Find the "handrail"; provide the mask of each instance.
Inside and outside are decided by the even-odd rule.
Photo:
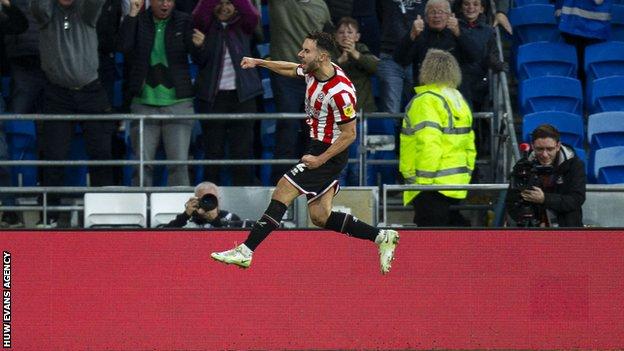
[[[426,191],[455,190],[482,191],[506,191],[510,184],[500,183],[495,183],[493,184],[456,184],[434,185],[420,185],[416,184],[404,185],[393,185],[385,184],[383,185],[382,194],[383,203],[382,208],[382,223],[387,223],[388,192],[396,192],[409,190]],[[612,185],[600,184],[586,184],[586,192],[624,192],[624,184],[616,184]]]
[[[219,113],[215,114],[156,115],[124,114],[65,115],[53,114],[0,114],[0,120],[22,121],[41,120],[63,121],[70,120],[138,120],[142,130],[144,120],[186,120],[190,119],[205,120],[249,120],[302,119],[306,116],[302,113],[250,113],[228,114]],[[139,172],[140,184],[143,184],[143,166],[148,165],[280,165],[297,163],[299,159],[234,159],[212,160],[155,160],[147,161],[142,159],[142,152],[138,152],[139,159],[131,160],[0,160],[0,166],[139,166]],[[359,148],[360,157],[356,159],[350,159],[348,163],[359,163],[360,185],[365,185],[367,164],[382,165],[395,165],[399,162],[395,160],[367,160],[366,156],[367,146],[367,139],[361,136]],[[377,112],[373,113],[361,111],[360,116],[360,122],[370,119],[391,119],[402,118],[403,113],[387,113]],[[493,119],[493,112],[478,112],[473,115],[477,119]],[[361,123],[361,135],[367,135],[366,123]],[[144,141],[140,140],[140,151]]]
[[[502,110],[498,104],[494,104],[498,116],[499,126],[498,136],[502,141],[505,146],[502,151],[502,162],[503,167],[502,171],[503,179],[507,179],[507,173],[516,162],[520,159],[520,155],[518,145],[513,119],[513,112],[509,93],[507,72],[502,71],[497,74],[499,84],[495,84],[496,91],[494,95],[495,99],[502,99],[503,106]],[[505,62],[503,54],[502,39],[500,29],[497,25],[494,29],[500,62]],[[496,5],[494,0],[490,0],[490,14],[493,19],[497,10]]]

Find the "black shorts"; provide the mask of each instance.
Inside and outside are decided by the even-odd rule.
[[[333,190],[335,196],[338,192],[340,188],[338,183],[338,179],[341,172],[347,164],[348,160],[348,148],[335,156],[319,167],[314,169],[309,169],[301,162],[296,165],[284,174],[284,178],[288,181],[307,197],[309,203],[314,201],[319,198],[328,191]],[[330,145],[316,140],[311,140],[307,153],[316,156],[321,154],[328,149]]]

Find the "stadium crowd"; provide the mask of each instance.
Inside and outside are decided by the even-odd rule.
[[[429,49],[441,49],[452,54],[461,67],[461,85],[457,87],[473,111],[487,110],[489,88],[488,71],[500,72],[508,69],[498,53],[493,26],[499,25],[511,36],[512,27],[507,15],[510,5],[508,0],[496,0],[496,16],[487,17],[489,2],[484,0],[272,0],[1,0],[0,29],[3,36],[1,74],[10,80],[2,89],[7,104],[0,97],[0,111],[19,114],[93,114],[126,113],[171,115],[205,113],[304,112],[305,82],[301,80],[281,76],[258,69],[240,69],[241,59],[246,56],[297,62],[302,39],[313,31],[325,31],[334,35],[339,48],[332,60],[344,70],[356,87],[359,110],[401,113],[414,96],[421,66]],[[202,120],[200,129],[202,138],[194,138],[196,121],[165,118],[146,121],[143,130],[143,160],[156,160],[162,143],[166,160],[263,158],[263,150],[270,149],[273,159],[296,159],[302,155],[309,132],[304,120],[280,119],[275,122],[272,141],[266,141],[266,124],[251,120]],[[70,158],[72,141],[79,133],[84,137],[86,154],[92,160],[137,158],[140,137],[138,122],[104,121],[55,121],[36,123],[36,158],[43,160],[62,160]],[[169,165],[167,177],[158,184],[191,186],[206,181],[228,185],[274,184],[289,166],[274,165],[269,180],[261,181],[260,167],[244,166],[218,167],[208,165],[201,171],[184,165]],[[369,122],[368,130],[371,135],[391,136],[390,149],[376,153],[380,157],[397,158],[401,122],[393,119],[376,119]],[[120,168],[89,166],[90,184],[97,186],[125,184]],[[47,186],[72,185],[64,167],[42,167],[36,183]],[[395,166],[376,166],[369,184],[404,182]],[[144,170],[143,184],[139,184],[138,169],[131,170],[131,185],[157,186],[155,166],[147,165]],[[568,29],[567,41],[582,46],[604,39]],[[358,185],[353,167],[342,174],[342,185]],[[0,127],[0,159],[10,159],[3,131]],[[4,211],[3,225],[19,225],[15,213]],[[0,177],[3,186],[11,185],[10,170],[3,166]],[[44,225],[54,225],[58,218],[53,214]],[[358,146],[352,145],[350,152],[355,157]],[[2,204],[12,203],[5,195]],[[489,143],[478,141],[479,148]]]

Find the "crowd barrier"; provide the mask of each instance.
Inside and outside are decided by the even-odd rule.
[[[251,269],[243,270],[211,261],[209,252],[225,249],[243,241],[247,232],[235,231],[126,232],[112,231],[0,232],[0,248],[3,252],[4,289],[3,342],[14,350],[312,350],[380,349],[389,350],[439,349],[624,349],[624,259],[624,233],[600,230],[570,231],[533,231],[507,230],[487,231],[423,230],[402,232],[392,270],[387,276],[380,275],[375,244],[328,231],[276,231],[255,252]]]

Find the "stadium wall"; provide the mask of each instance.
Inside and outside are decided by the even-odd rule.
[[[277,350],[315,349],[624,349],[624,233],[617,231],[403,231],[392,273],[381,276],[374,244],[324,231],[278,231],[257,250],[249,271],[211,261],[209,252],[225,249],[243,241],[247,233],[238,231],[222,232],[196,231],[172,232],[83,231],[35,232],[20,231],[0,233],[0,248],[3,252],[3,342],[6,347],[8,323],[10,345],[13,350],[194,350],[250,349]]]

